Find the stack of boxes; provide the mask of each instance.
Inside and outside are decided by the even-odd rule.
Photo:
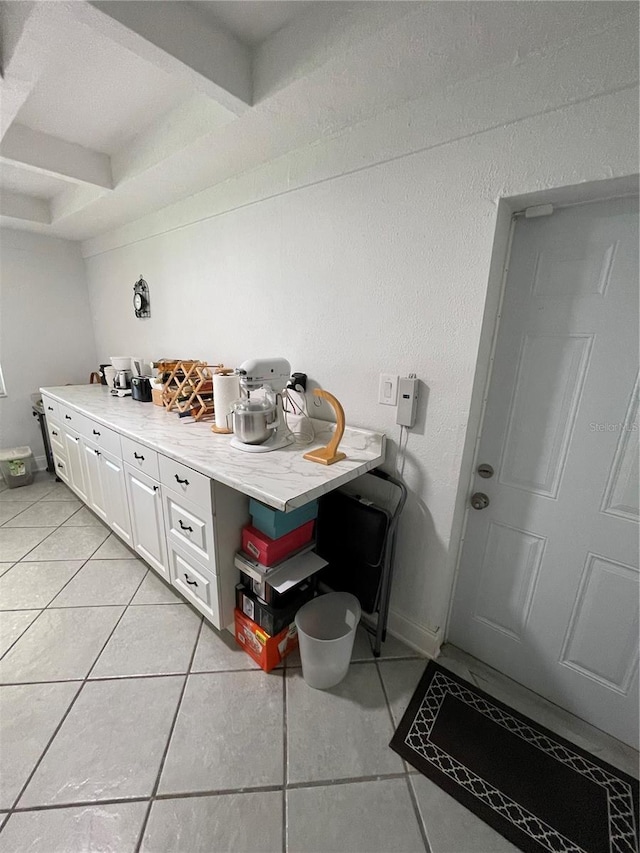
[[[314,533],[315,519],[318,512],[318,502],[314,501],[288,513],[272,509],[252,499],[250,503],[251,523],[242,530],[242,550],[236,554],[235,564],[240,570],[241,581],[236,588],[235,632],[237,641],[245,650],[265,671],[269,671],[299,645],[294,621],[297,610],[315,595],[314,574],[327,563],[311,551],[315,544]]]

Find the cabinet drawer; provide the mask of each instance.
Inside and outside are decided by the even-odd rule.
[[[160,466],[160,479],[163,484],[209,513],[212,511],[211,479],[182,464],[160,454],[159,460]]]
[[[66,458],[59,455],[58,451],[55,449],[53,450],[54,456],[54,462],[55,474],[66,483],[69,484],[69,476]]]
[[[59,404],[51,398],[44,395],[42,396],[43,401],[45,414],[48,422],[50,417],[55,420],[59,420]]]
[[[164,487],[165,509],[165,521],[168,539],[176,543],[189,553],[201,564],[211,571],[216,572],[213,520],[211,514],[198,505],[186,500],[180,495]]]
[[[64,444],[64,438],[62,430],[59,424],[55,421],[47,418],[47,427],[52,450],[55,454],[64,456],[66,459],[66,450]]]
[[[173,586],[217,627],[221,628],[219,611],[217,577],[188,556],[177,546],[173,543],[169,542],[170,575]]]
[[[87,418],[74,410],[62,404],[58,404],[58,417],[57,419],[63,428],[71,427],[78,432],[84,435],[87,429]]]
[[[120,435],[116,432],[90,419],[85,419],[83,426],[83,434],[85,438],[98,445],[101,450],[105,450],[118,458],[122,458],[120,439]]]
[[[123,461],[127,462],[131,467],[145,473],[156,480],[160,480],[158,465],[158,453],[126,437],[122,436],[121,439]]]

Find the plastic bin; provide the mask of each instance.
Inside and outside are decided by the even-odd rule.
[[[349,593],[341,592],[332,592],[314,599],[301,607],[296,615],[295,620],[298,631],[301,660],[304,680],[312,687],[318,689],[326,689],[336,685],[346,676],[349,667],[356,631],[361,615],[360,605],[356,597]]]
[[[9,488],[14,488],[30,484],[33,480],[33,475],[34,461],[31,448],[27,446],[23,446],[0,451],[0,471],[5,481]]]

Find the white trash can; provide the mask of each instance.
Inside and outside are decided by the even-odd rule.
[[[31,448],[27,446],[23,446],[0,451],[0,471],[6,483],[9,488],[14,488],[30,484],[33,480],[33,475],[34,461]]]
[[[361,608],[357,598],[351,594],[343,592],[333,592],[318,597],[303,605],[297,613],[295,619],[298,631],[301,660],[304,680],[312,687],[318,689],[326,689],[336,685],[346,676],[351,658],[356,631],[361,615]]]

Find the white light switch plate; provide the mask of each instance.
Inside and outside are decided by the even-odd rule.
[[[379,382],[379,389],[378,402],[382,404],[394,406],[397,404],[398,383],[398,375],[382,373],[381,372]]]

